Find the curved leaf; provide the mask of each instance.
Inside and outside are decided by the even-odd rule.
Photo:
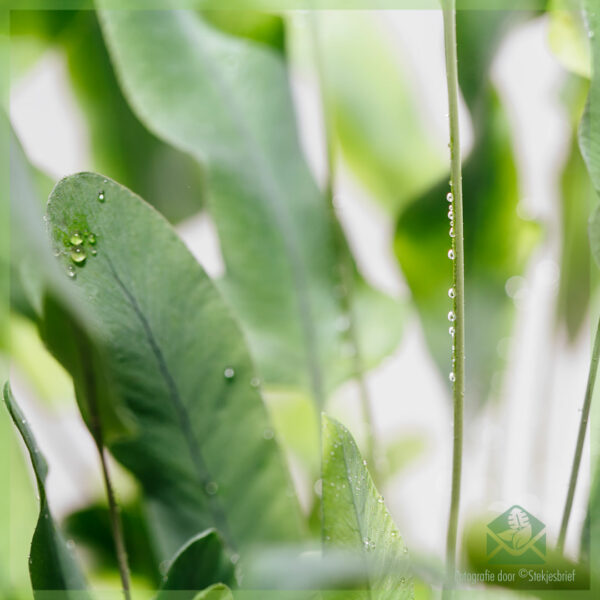
[[[231,557],[226,552],[218,533],[214,530],[208,530],[190,539],[178,552],[171,562],[158,596],[156,600],[168,600],[170,591],[190,591],[189,598],[194,596],[194,591],[202,590],[215,584],[235,584],[234,564]],[[186,597],[180,593],[175,597],[182,599]]]
[[[241,332],[213,284],[163,218],[129,190],[100,175],[84,173],[61,180],[51,195],[47,210],[50,234],[74,302],[84,306],[92,319],[88,332],[101,358],[90,371],[98,382],[102,376],[110,384],[111,402],[120,402],[133,417],[135,433],[108,443],[113,454],[138,477],[151,504],[164,558],[170,558],[193,534],[216,526],[230,547],[239,551],[255,544],[301,538],[298,507],[290,492],[290,480],[276,442],[272,438],[267,414],[255,384],[255,375]],[[83,252],[86,260],[75,264],[71,257],[81,258]],[[231,451],[232,442],[240,452]]]
[[[336,326],[344,316],[335,290],[339,283],[334,232],[325,200],[314,182],[303,157],[297,135],[292,100],[282,56],[263,45],[231,37],[207,25],[198,14],[182,11],[104,11],[100,11],[103,31],[125,93],[137,115],[158,136],[195,157],[208,168],[210,192],[208,206],[217,226],[227,272],[220,287],[240,318],[261,374],[267,384],[294,385],[310,391],[321,406],[327,390],[354,373],[353,357],[343,353],[347,334]],[[372,365],[398,343],[399,311],[381,310],[374,306],[360,331],[381,331],[376,349],[365,339],[365,362]],[[379,305],[396,307],[392,301],[378,293]],[[365,299],[363,286],[357,286],[358,303]]]
[[[215,584],[206,589],[195,596],[193,600],[234,600],[234,597],[231,591],[226,585],[220,584]]]
[[[51,515],[46,495],[45,484],[48,471],[48,466],[36,443],[35,439],[22,412],[15,401],[8,383],[6,383],[3,391],[4,401],[14,423],[22,437],[29,453],[37,482],[40,504],[40,512],[31,544],[29,563],[31,581],[34,593],[48,591],[64,591],[66,599],[87,599],[86,583],[73,555]]]
[[[408,564],[408,553],[394,523],[385,506],[382,496],[378,493],[355,443],[347,429],[335,420],[323,415],[322,512],[323,541],[325,550],[345,550],[360,557],[364,565],[367,579],[365,588],[376,592],[379,599],[401,600],[413,597],[413,585]]]

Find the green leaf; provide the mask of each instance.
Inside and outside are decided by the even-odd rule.
[[[472,115],[475,139],[473,148],[463,167],[465,260],[466,348],[468,357],[466,368],[469,407],[474,408],[486,400],[493,375],[504,368],[497,353],[498,342],[508,335],[514,316],[513,302],[504,290],[507,280],[522,273],[532,249],[540,234],[535,224],[518,217],[517,207],[520,197],[510,129],[507,118],[489,78],[490,64],[502,34],[515,18],[513,14],[500,11],[458,11],[457,24],[461,88]],[[451,324],[444,317],[452,309],[448,295],[452,279],[452,261],[447,258],[450,245],[447,194],[449,190],[448,179],[444,179],[409,206],[398,220],[395,242],[395,251],[418,308],[431,352],[445,378],[450,368]]]
[[[595,0],[584,0],[586,9],[585,13],[591,49],[592,71],[592,76],[587,105],[580,127],[580,142],[583,156],[588,168],[596,192],[600,195],[600,77],[599,73],[600,65],[600,15],[597,10]],[[592,240],[592,249],[595,259],[599,260],[597,241]]]
[[[379,599],[407,599],[413,597],[413,585],[408,564],[408,553],[401,537],[385,506],[382,496],[378,493],[353,438],[346,428],[336,421],[323,415],[322,511],[324,550],[345,550],[362,558],[367,576],[366,589],[375,591]]]
[[[190,591],[189,598],[194,596],[193,590],[198,591],[215,584],[224,583],[231,584],[235,583],[234,564],[230,555],[224,549],[222,540],[215,530],[208,530],[192,538],[180,549],[171,562],[160,591],[156,600],[168,600],[170,591]],[[185,598],[185,595],[178,594],[176,598]]]
[[[410,199],[428,187],[444,173],[443,157],[428,135],[428,127],[418,107],[418,102],[398,60],[392,37],[376,16],[367,12],[345,11],[321,11],[313,14],[289,13],[291,55],[296,62],[308,68],[315,63],[314,33],[319,37],[318,50],[323,69],[325,92],[333,116],[330,135],[334,137],[348,166],[380,203],[393,214]]]
[[[321,406],[326,391],[354,374],[354,358],[343,353],[348,335],[336,326],[344,316],[336,289],[339,285],[334,229],[327,206],[308,169],[299,144],[287,74],[281,55],[262,45],[228,36],[207,25],[198,14],[187,12],[101,11],[101,25],[125,94],[138,116],[155,134],[207,165],[209,180],[208,208],[217,226],[227,273],[219,286],[239,316],[262,376],[267,384],[294,385],[311,392]],[[397,345],[401,314],[391,299],[376,293],[378,303],[358,330],[383,333],[376,348],[364,339],[365,363],[374,364]],[[363,285],[356,285],[357,305],[369,298]]]
[[[66,598],[77,599],[88,598],[85,581],[73,555],[51,515],[46,495],[45,484],[48,472],[48,466],[36,443],[35,439],[24,416],[13,397],[9,384],[6,383],[3,391],[4,401],[14,423],[22,437],[30,456],[37,483],[40,502],[39,516],[32,541],[29,561],[31,582],[34,592],[56,590],[67,591]]]
[[[226,585],[220,584],[215,584],[206,589],[195,596],[193,600],[233,600],[234,597],[231,591]]]
[[[119,402],[134,416],[135,434],[108,444],[113,454],[140,480],[158,526],[162,557],[169,559],[192,535],[211,527],[219,529],[229,547],[240,553],[253,544],[298,540],[301,536],[299,513],[279,448],[272,438],[265,408],[254,383],[255,374],[242,334],[214,285],[163,218],[129,190],[99,175],[84,173],[59,181],[49,200],[47,214],[50,231],[73,301],[84,306],[94,322],[88,331],[101,359],[97,364]],[[87,254],[84,263],[72,264],[70,238],[79,232],[85,241],[77,246]],[[67,277],[68,268],[76,268],[74,279]],[[89,233],[95,235],[95,245],[90,242]]]

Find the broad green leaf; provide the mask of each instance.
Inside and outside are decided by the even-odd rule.
[[[156,600],[167,600],[171,597],[181,599],[185,597],[182,593],[170,595],[169,592],[180,591],[189,591],[189,598],[194,598],[194,591],[203,590],[212,585],[225,583],[230,584],[235,583],[234,563],[235,557],[228,554],[223,546],[223,542],[215,530],[208,530],[192,538],[180,549],[171,562],[158,596]]]
[[[231,591],[226,585],[220,584],[215,584],[206,589],[195,596],[193,600],[234,600],[234,597]]]
[[[110,444],[111,453],[138,478],[159,522],[162,556],[169,559],[192,535],[211,527],[217,528],[233,551],[241,552],[254,544],[299,539],[301,529],[298,510],[281,454],[271,434],[265,409],[255,384],[255,375],[242,334],[216,288],[163,218],[129,190],[100,175],[85,173],[64,179],[55,187],[48,204],[47,214],[52,240],[64,273],[64,283],[75,302],[84,305],[94,321],[88,331],[101,360],[94,365],[102,369],[116,400],[133,415],[135,434]],[[70,255],[86,255],[85,261],[75,266]],[[82,244],[72,245],[70,240],[76,232],[82,235]],[[67,277],[68,269],[75,269],[75,278]]]
[[[354,374],[353,357],[346,354],[348,332],[340,331],[339,322],[345,318],[336,292],[339,282],[334,229],[325,200],[313,180],[300,149],[286,70],[281,56],[261,44],[228,36],[206,24],[199,15],[189,12],[100,11],[101,25],[125,94],[139,118],[158,136],[191,155],[207,167],[209,179],[208,207],[217,227],[227,273],[220,287],[242,322],[260,372],[267,384],[299,386],[311,392],[320,406],[328,389]],[[370,333],[370,338],[361,340],[366,364],[372,365],[394,348],[398,339],[400,312],[392,300],[356,285],[357,304],[366,303],[371,307],[358,330]]]
[[[13,397],[9,384],[6,383],[3,390],[4,402],[28,450],[36,478],[40,503],[39,517],[31,544],[29,563],[31,581],[34,592],[55,590],[66,592],[64,598],[88,598],[85,581],[73,555],[51,515],[46,495],[45,486],[48,470],[46,462],[37,445],[33,435],[24,416]]]
[[[331,132],[347,164],[366,187],[383,206],[393,214],[407,201],[428,187],[445,172],[444,158],[428,136],[428,127],[419,109],[416,98],[396,57],[397,51],[392,42],[392,33],[382,26],[381,17],[367,12],[343,11],[325,11],[313,13],[289,12],[291,54],[295,61],[308,67],[320,59],[323,68],[324,90],[332,115]],[[319,46],[314,46],[315,36]]]
[[[507,118],[489,78],[490,62],[502,34],[516,16],[496,11],[460,11],[457,15],[457,26],[461,88],[472,115],[475,137],[474,146],[463,167],[466,299],[467,313],[466,322],[467,386],[471,409],[486,400],[492,376],[503,368],[497,353],[498,342],[509,334],[514,315],[513,302],[505,290],[507,279],[522,274],[531,250],[538,237],[538,228],[517,216],[517,205],[520,198],[510,130]],[[447,258],[450,245],[447,194],[449,190],[448,179],[444,178],[427,193],[413,202],[399,218],[395,242],[396,253],[420,313],[426,337],[433,356],[445,378],[450,368],[451,338],[448,331],[451,324],[445,318],[452,306],[448,295],[452,280],[452,261]]]
[[[367,590],[374,590],[377,598],[398,600],[413,598],[413,585],[408,563],[408,553],[401,537],[385,506],[383,498],[377,491],[354,440],[346,428],[336,421],[323,415],[322,496],[322,520],[324,549],[345,550],[361,557],[365,567],[367,580],[365,586]]]

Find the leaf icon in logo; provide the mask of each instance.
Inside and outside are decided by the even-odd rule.
[[[511,543],[512,546],[516,551],[526,545],[530,540],[532,536],[532,528],[527,513],[518,507],[514,507],[510,512],[507,519],[509,527],[510,528],[498,534],[501,539]]]

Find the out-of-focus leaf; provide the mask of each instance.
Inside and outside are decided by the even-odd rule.
[[[589,241],[587,235],[587,222],[591,207],[595,204],[595,192],[592,185],[576,139],[573,139],[570,154],[562,175],[562,217],[563,241],[561,263],[561,276],[558,300],[558,319],[565,323],[569,339],[574,341],[585,321],[589,305],[591,289],[590,269],[591,265]]]
[[[234,600],[234,597],[230,589],[225,585],[219,583],[211,586],[205,590],[201,592],[194,597],[194,600]]]
[[[189,592],[188,598],[193,598],[195,592],[216,584],[235,584],[234,564],[230,555],[226,552],[219,534],[214,530],[208,530],[190,539],[178,552],[172,560],[156,600],[167,600],[172,596],[168,592],[179,591],[177,598],[187,598],[181,592],[185,591]]]
[[[377,598],[398,600],[413,598],[413,585],[408,563],[408,553],[401,537],[385,506],[383,497],[378,493],[355,443],[349,431],[336,421],[323,415],[322,496],[322,520],[324,549],[346,550],[359,556],[364,564],[366,573],[365,589],[374,591]]]
[[[489,69],[492,56],[502,34],[515,18],[513,14],[496,11],[460,11],[457,15],[457,26],[461,88],[472,115],[475,137],[473,149],[463,168],[466,299],[466,318],[467,384],[470,407],[474,408],[486,399],[492,375],[501,368],[496,348],[499,340],[507,335],[514,315],[513,305],[505,290],[507,279],[522,273],[531,250],[538,237],[538,228],[517,215],[519,192],[510,131],[505,113],[489,80]],[[450,245],[447,194],[449,188],[446,178],[409,206],[398,221],[395,243],[395,250],[419,311],[430,349],[441,371],[446,374],[450,369],[451,338],[448,334],[449,322],[444,326],[445,315],[451,308],[448,292],[452,281],[452,261],[447,258]]]
[[[191,536],[210,527],[217,527],[232,550],[240,553],[253,544],[301,539],[299,512],[278,446],[265,432],[270,429],[264,405],[254,383],[255,374],[241,332],[211,281],[162,217],[126,188],[97,174],[84,173],[61,180],[50,197],[47,215],[52,238],[72,299],[85,306],[93,319],[93,340],[103,361],[98,361],[119,400],[134,417],[135,434],[109,445],[113,455],[137,476],[158,520],[161,559],[171,557]],[[233,439],[242,452],[226,452]],[[80,258],[84,252],[85,261],[74,266],[71,255]],[[71,244],[73,234],[81,234],[81,244]],[[75,269],[75,278],[67,278],[68,268]]]
[[[292,55],[299,64],[315,64],[315,51],[319,52],[323,69],[324,91],[332,114],[331,135],[339,145],[342,154],[350,168],[383,206],[394,214],[409,199],[422,192],[444,173],[443,156],[428,137],[428,129],[411,88],[405,80],[401,64],[395,57],[397,51],[392,42],[391,33],[385,29],[377,16],[368,12],[342,11],[323,11],[312,14],[289,13]],[[316,51],[313,44],[315,32],[319,43]]]
[[[549,0],[549,16],[550,20],[549,33],[550,46],[564,67],[579,76],[589,78],[591,73],[590,47],[588,42],[586,29],[581,8],[581,0]]]
[[[118,565],[115,555],[114,541],[111,532],[109,508],[104,504],[94,504],[68,515],[63,523],[63,529],[68,537],[74,540],[77,545],[84,548],[95,570],[104,571],[118,571]],[[154,553],[145,518],[141,506],[137,503],[121,503],[119,507],[122,521],[125,544],[128,556],[128,563],[132,576],[144,577],[155,590],[159,585],[159,566]]]
[[[600,67],[600,15],[594,0],[583,0],[586,8],[585,16],[590,40],[592,67],[592,76],[588,100],[580,128],[580,141],[582,154],[586,163],[596,191],[600,195]],[[592,251],[597,262],[600,257],[597,244],[598,240],[592,237]]]
[[[65,592],[64,598],[75,599],[88,598],[85,581],[72,553],[52,517],[49,508],[45,489],[48,467],[37,445],[25,418],[14,399],[8,383],[3,388],[4,401],[13,420],[29,452],[37,483],[40,502],[40,513],[32,541],[29,561],[31,581],[34,593],[53,590]]]
[[[320,406],[328,389],[354,374],[354,358],[344,353],[348,333],[339,329],[340,320],[346,319],[335,289],[339,279],[334,232],[326,202],[311,176],[300,150],[288,80],[282,57],[265,46],[227,36],[204,23],[197,14],[188,12],[101,11],[101,26],[127,98],[142,121],[158,135],[208,166],[210,190],[208,205],[217,227],[227,271],[220,288],[239,316],[266,384],[295,385],[311,392]],[[384,332],[378,348],[369,347],[366,339],[362,353],[367,364],[377,362],[397,344],[401,316],[393,300],[370,291],[378,299],[359,327],[359,332]],[[356,285],[357,306],[366,300],[365,285]]]
[[[264,44],[282,53],[285,53],[285,28],[283,18],[278,15],[252,10],[207,10],[202,13],[205,20],[225,32],[243,38]]]
[[[172,222],[177,222],[203,209],[204,177],[200,166],[187,155],[157,139],[135,117],[121,93],[102,37],[94,11],[29,11],[15,11],[11,21],[11,31],[17,40],[33,36],[44,41],[47,49],[53,45],[64,52],[74,92],[87,119],[89,130],[94,169],[120,181],[144,197]]]

